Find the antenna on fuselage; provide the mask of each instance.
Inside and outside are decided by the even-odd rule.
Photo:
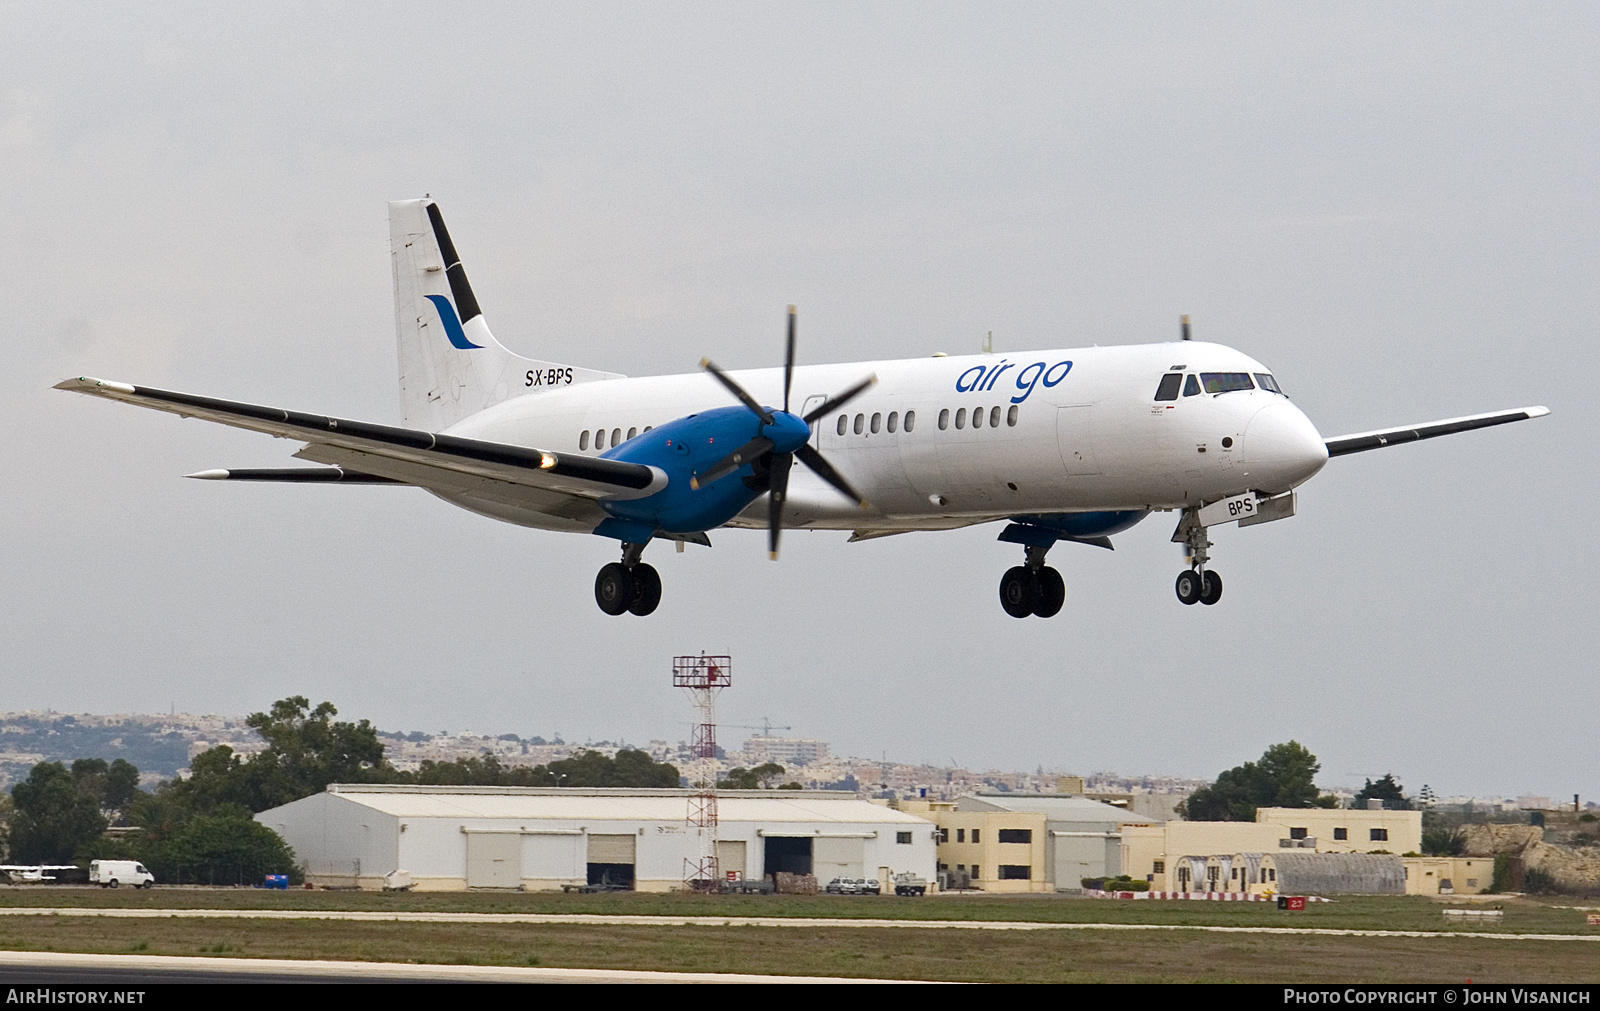
[[[1180,316],[1181,330],[1181,340],[1186,341],[1191,341],[1190,315],[1185,314]]]

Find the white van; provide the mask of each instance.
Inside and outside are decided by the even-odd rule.
[[[140,862],[125,860],[97,860],[90,863],[89,872],[89,882],[105,887],[115,888],[125,882],[137,888],[149,888],[154,882],[154,876]]]

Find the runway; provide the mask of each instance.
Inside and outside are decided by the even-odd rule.
[[[919,981],[723,973],[449,965],[347,961],[309,961],[273,959],[0,951],[0,984],[35,986],[112,987],[182,983],[695,983],[898,983]]]
[[[1120,923],[886,919],[807,917],[739,917],[603,914],[545,914],[257,909],[253,910],[88,908],[81,907],[0,907],[0,916],[46,916],[144,919],[303,920],[475,924],[583,925],[588,926],[825,928],[986,930],[995,931],[1192,931],[1218,933],[1394,938],[1471,938],[1505,940],[1600,942],[1600,934],[1568,934],[1468,931],[1379,930],[1280,926],[1213,926],[1178,924],[1130,924]]]

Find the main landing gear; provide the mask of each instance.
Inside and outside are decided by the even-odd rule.
[[[613,616],[628,612],[641,616],[649,615],[658,607],[662,593],[662,582],[656,569],[640,561],[644,545],[624,542],[622,560],[602,566],[597,576],[595,586],[595,599],[602,611]]]
[[[1197,510],[1185,510],[1172,539],[1184,545],[1192,567],[1179,574],[1175,582],[1175,593],[1182,604],[1189,605],[1197,603],[1212,605],[1219,601],[1223,590],[1222,580],[1217,573],[1206,568],[1208,557],[1207,549],[1212,545],[1207,536],[1207,528],[1198,523]]]
[[[1043,564],[1048,548],[1027,546],[1025,564],[1011,568],[1002,577],[999,589],[1001,604],[1006,613],[1017,619],[1033,615],[1047,618],[1056,615],[1063,607],[1065,596],[1064,582],[1058,571]]]

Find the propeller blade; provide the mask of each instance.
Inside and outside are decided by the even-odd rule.
[[[773,424],[773,417],[740,386],[707,358],[703,358],[700,366],[710,373],[742,403],[760,418],[765,425]]]
[[[792,454],[777,454],[772,459],[770,471],[769,516],[769,559],[775,561],[778,557],[778,549],[789,474],[793,459]]]
[[[818,419],[850,402],[878,381],[874,373],[842,393],[838,394],[807,414],[803,419],[809,424],[815,423]]]
[[[809,468],[825,481],[858,504],[863,509],[868,504],[831,465],[813,448],[808,444],[803,444],[794,454]]]
[[[796,306],[788,305],[788,323],[786,356],[784,378],[784,389],[783,412],[788,413],[790,405],[790,396],[796,349]]]
[[[702,474],[692,477],[690,482],[691,488],[697,490],[736,470],[744,464],[771,450],[775,444],[771,440],[763,436],[758,436],[719,461]]]

